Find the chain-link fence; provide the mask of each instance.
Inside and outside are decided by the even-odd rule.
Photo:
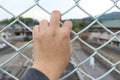
[[[85,14],[89,16],[89,18],[84,18],[84,21],[90,21],[86,24],[88,25],[83,25],[82,29],[78,30],[71,30],[71,44],[73,44],[73,53],[74,53],[70,61],[74,68],[73,68],[67,73],[63,75],[60,79],[63,80],[70,80],[73,78],[69,79],[66,79],[75,73],[77,73],[78,78],[81,80],[115,80],[120,79],[120,52],[119,43],[120,45],[120,24],[117,28],[116,26],[115,29],[117,31],[113,31],[114,29],[113,27],[117,24],[117,23],[113,25],[109,21],[109,24],[112,25],[110,28],[104,24],[105,19],[104,21],[100,20],[101,17],[114,8],[118,9],[118,12],[120,9],[119,0],[109,0],[112,4],[109,8],[104,10],[100,15],[96,16],[91,15],[88,11],[81,7],[80,2],[83,0],[73,0],[72,6],[68,8],[67,9],[66,11],[62,12],[62,16],[69,14],[71,10],[72,11],[74,8],[80,9],[77,12],[81,11]],[[14,80],[12,79],[18,80],[20,76],[24,73],[27,68],[31,66],[33,62],[32,53],[32,44],[31,35],[32,29],[33,28],[26,24],[25,25],[25,21],[22,21],[21,17],[26,13],[31,10],[36,6],[41,10],[46,13],[50,16],[51,13],[39,3],[42,0],[33,0],[33,3],[26,9],[24,11],[18,12],[20,14],[16,16],[17,15],[13,14],[9,9],[0,4],[0,9],[11,16],[13,18],[12,22],[9,23],[4,25],[0,29],[0,35],[1,33],[0,41],[0,45],[2,45],[2,47],[0,47],[0,78],[6,80]],[[91,67],[88,66],[90,60],[93,60],[90,62],[93,62]],[[111,78],[114,74],[116,78]],[[105,31],[107,36],[102,38],[103,37],[101,36],[105,36]],[[70,16],[72,16],[77,13],[73,12],[75,13]],[[99,35],[96,33],[100,31]],[[73,80],[77,80],[75,78],[74,76]],[[47,4],[50,1],[46,1]],[[42,16],[42,13],[38,15]],[[94,60],[96,60],[96,63],[94,63]],[[12,27],[12,30],[10,26],[14,26]],[[20,35],[21,36],[17,36],[15,35]],[[102,68],[98,67],[102,66]],[[9,38],[7,37],[12,36]],[[93,5],[95,4],[90,4]],[[120,22],[120,17],[119,20]],[[94,27],[97,26],[96,28]],[[21,27],[23,28],[18,28]],[[104,78],[107,77],[106,79]],[[102,34],[103,31],[103,35]]]

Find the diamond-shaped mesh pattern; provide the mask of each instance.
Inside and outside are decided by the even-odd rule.
[[[96,16],[91,15],[85,8],[80,5],[80,2],[82,2],[82,0],[73,0],[72,7],[66,8],[68,9],[63,12],[62,11],[62,16],[69,14],[74,8],[80,9],[78,11],[78,12],[81,11],[85,14],[91,17],[91,19],[93,19],[90,24],[86,26],[81,30],[76,32],[76,31],[71,30],[71,32],[74,36],[71,40],[71,44],[73,44],[73,53],[74,53],[70,61],[70,62],[74,67],[74,69],[72,70],[67,74],[60,78],[62,80],[66,80],[66,78],[72,75],[74,74],[72,73],[77,73],[78,76],[80,80],[117,80],[117,78],[115,79],[103,79],[107,76],[113,72],[113,74],[118,75],[119,80],[120,78],[120,60],[119,56],[117,61],[111,60],[113,58],[107,58],[107,55],[111,55],[112,54],[107,54],[103,52],[102,51],[103,48],[110,43],[115,40],[118,42],[120,42],[120,38],[118,37],[120,33],[120,30],[114,32],[109,29],[104,25],[103,25],[101,21],[99,21],[99,17],[105,14],[114,8],[120,10],[120,5],[117,3],[120,3],[120,1],[118,0],[110,0],[112,4],[109,8],[103,11],[100,15]],[[21,61],[19,61],[19,68],[20,67],[21,67],[20,65],[29,66],[31,66],[33,62],[33,60],[32,55],[33,57],[32,51],[28,51],[33,49],[31,49],[32,44],[32,40],[29,41],[22,44],[21,46],[17,47],[17,45],[13,43],[9,40],[5,39],[1,37],[0,36],[1,41],[5,43],[14,51],[11,55],[9,55],[4,58],[1,57],[0,66],[0,72],[1,74],[5,74],[12,78],[16,80],[19,80],[19,75],[14,75],[14,70],[11,74],[11,71],[10,73],[8,67],[6,67],[8,63],[9,64],[14,65],[16,60],[19,58]],[[81,38],[80,35],[92,27],[95,24],[97,24],[101,26],[104,30],[110,34],[111,34],[111,38],[110,38],[105,42],[101,45],[99,45],[96,47],[90,43]],[[46,13],[50,16],[50,11],[45,8],[40,4],[41,0],[33,0],[33,4],[23,11],[20,12],[19,15],[16,16],[14,13],[2,5],[0,3],[0,9],[1,9],[5,12],[16,19],[11,22],[11,23],[4,26],[0,31],[1,34],[7,29],[14,24],[17,23],[21,24],[23,27],[32,32],[32,28],[31,28],[25,24],[25,23],[20,20],[20,17],[31,10],[36,7],[41,8],[39,9]],[[104,63],[105,61],[105,64],[102,64],[105,68],[106,66],[104,65],[107,64],[109,65],[109,69],[105,69],[106,71],[100,75],[98,76],[90,75],[92,74],[97,74],[97,72],[95,73],[94,68],[92,73],[92,70],[91,73],[87,71],[87,69],[83,66],[88,66],[85,64],[89,64],[88,61],[93,57],[95,57],[96,60],[98,60],[98,62]],[[87,47],[87,50],[89,47],[89,52],[91,52],[91,55],[82,60],[78,60],[80,59],[82,55],[76,56],[76,53],[82,54],[81,53],[85,54],[81,51],[81,49],[79,45],[76,44],[80,44],[83,46]],[[120,56],[120,50],[118,49],[119,51],[113,54]],[[21,69],[21,71],[23,74],[22,70],[24,70],[25,69]],[[74,45],[77,45],[77,46],[74,47]],[[115,57],[114,55],[111,57]],[[48,2],[45,3],[49,3],[49,0]],[[27,51],[26,52],[26,53],[23,52]],[[100,57],[99,58],[99,59],[96,58]],[[9,67],[11,67],[10,65]],[[98,73],[100,73],[99,71]],[[40,15],[41,17],[41,14]],[[27,50],[28,49],[30,50]],[[108,50],[109,52],[109,49]],[[21,59],[20,58],[21,56]]]

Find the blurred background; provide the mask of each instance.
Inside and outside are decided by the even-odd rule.
[[[0,80],[19,80],[19,79],[27,69],[31,67],[33,62],[33,55],[34,49],[33,51],[32,34],[32,28],[37,24],[43,19],[47,19],[49,22],[51,12],[54,10],[60,10],[62,15],[62,23],[66,20],[70,20],[73,22],[73,26],[71,32],[71,43],[73,47],[73,55],[68,66],[64,72],[63,73],[60,79],[63,80],[120,80],[120,0],[58,0],[60,1],[54,0],[49,1],[47,0],[0,0]]]

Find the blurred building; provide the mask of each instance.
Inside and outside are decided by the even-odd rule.
[[[0,33],[0,37],[7,39],[12,36],[13,31],[9,30],[11,29],[9,28]],[[1,31],[4,27],[4,25],[0,25],[0,29]]]
[[[17,24],[15,24],[14,27],[14,31],[15,35],[19,36],[20,35],[32,36],[32,32],[27,29],[21,25]]]
[[[120,30],[120,19],[115,19],[117,20],[109,20],[100,22],[105,26],[105,27],[114,32],[116,32]],[[100,33],[104,32],[108,32],[106,31],[105,30],[102,26],[101,28],[101,25],[97,24],[98,25],[94,25],[92,31],[97,32],[102,32]]]
[[[97,25],[94,25],[92,29],[90,31],[89,39],[96,41],[100,43],[103,43],[109,40],[114,36],[111,34],[100,25],[99,24],[95,24]],[[109,30],[113,32],[115,32],[120,31],[120,19],[116,20],[112,20],[102,21],[102,25],[104,26]],[[120,42],[119,43],[120,37],[120,33],[116,36],[115,40],[114,38],[113,41],[109,44],[112,46],[118,46],[119,48]]]

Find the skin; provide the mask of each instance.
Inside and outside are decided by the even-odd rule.
[[[32,67],[42,72],[51,80],[58,80],[64,70],[68,64],[71,56],[72,55],[72,51],[70,41],[70,31],[72,27],[72,22],[70,21],[65,21],[63,25],[62,26],[61,28],[59,25],[61,17],[61,13],[59,11],[55,10],[51,13],[50,23],[49,21],[49,24],[47,20],[42,20],[39,25],[36,25],[33,29],[33,35],[34,51],[34,62]]]

